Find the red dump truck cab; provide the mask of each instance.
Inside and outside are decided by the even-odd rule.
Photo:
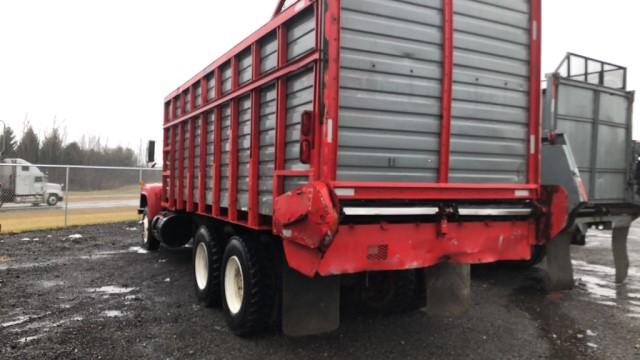
[[[566,196],[561,187],[541,187],[540,80],[541,0],[420,0],[403,2],[380,0],[302,0],[280,3],[271,21],[165,98],[162,184],[143,189],[142,206],[152,239],[178,247],[195,237],[203,225],[222,250],[238,236],[245,244],[268,237],[284,258],[286,268],[304,276],[284,275],[282,306],[295,306],[286,292],[300,284],[313,294],[313,281],[323,282],[314,289],[336,289],[326,284],[334,275],[424,269],[440,264],[470,264],[531,259],[533,248],[546,242],[562,228],[566,220]],[[283,327],[295,328],[291,320],[283,309]],[[208,257],[209,261],[222,261],[218,269],[223,274],[229,262]]]

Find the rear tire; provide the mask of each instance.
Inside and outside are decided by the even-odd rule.
[[[194,273],[194,286],[197,298],[208,307],[219,306],[221,299],[220,276],[222,259],[222,250],[219,242],[215,240],[206,226],[201,226],[196,233],[194,237],[192,262]]]
[[[402,270],[398,271],[372,272],[367,274],[368,278],[362,291],[362,301],[365,307],[371,311],[386,314],[394,314],[406,312],[415,309],[418,305],[416,302],[417,291],[416,270]]]
[[[148,216],[147,210],[145,209],[142,216],[142,224],[143,228],[142,235],[142,246],[145,250],[152,251],[157,251],[160,246],[160,242],[154,236],[151,230],[151,220]]]
[[[230,330],[237,336],[247,336],[255,334],[263,330],[268,326],[271,319],[275,297],[274,287],[270,274],[271,270],[267,264],[264,252],[257,240],[248,240],[235,236],[230,239],[226,247],[223,258],[221,279],[222,301],[225,318]]]

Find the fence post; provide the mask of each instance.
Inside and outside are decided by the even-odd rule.
[[[139,180],[138,184],[140,185],[142,184],[143,176],[143,171],[141,167],[139,170]]]
[[[64,227],[66,228],[68,225],[68,211],[69,193],[70,195],[69,188],[69,167],[66,167],[65,191],[65,200],[64,221]]]

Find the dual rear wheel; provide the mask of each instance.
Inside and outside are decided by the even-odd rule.
[[[194,238],[193,253],[194,284],[197,298],[207,306],[222,306],[227,324],[234,334],[242,336],[247,336],[258,332],[267,327],[271,318],[275,296],[271,276],[271,270],[264,261],[265,258],[261,244],[256,240],[249,240],[239,236],[232,236],[222,249],[222,241],[217,241],[207,227],[203,226],[198,229]]]

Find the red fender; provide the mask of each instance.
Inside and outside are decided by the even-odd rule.
[[[331,243],[338,230],[339,222],[339,214],[337,198],[328,185],[322,182],[313,182],[295,189],[276,198],[274,202],[273,225],[274,233],[282,238],[286,257],[290,266],[305,275],[312,277],[316,274],[323,253]]]
[[[142,208],[144,203],[142,198],[146,198],[146,203],[147,215],[149,219],[153,219],[161,210],[161,204],[162,184],[145,184],[141,190],[141,194],[140,203]]]

